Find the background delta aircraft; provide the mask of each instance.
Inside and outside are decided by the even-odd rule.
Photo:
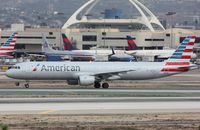
[[[15,65],[9,69],[6,73],[7,76],[11,78],[18,79],[26,80],[27,82],[24,87],[29,87],[28,80],[67,80],[68,84],[75,85],[80,85],[84,86],[89,85],[94,85],[95,88],[108,88],[109,84],[103,81],[116,80],[144,80],[151,79],[160,78],[180,73],[187,72],[192,69],[197,69],[198,67],[190,62],[195,41],[196,36],[189,36],[180,44],[178,48],[169,59],[164,62],[105,62],[32,62],[20,63]]]
[[[17,38],[17,34],[15,31],[7,40],[7,41],[0,46],[0,57],[5,57],[12,56],[14,51],[15,51],[15,47],[14,49],[16,42]]]
[[[149,57],[149,56],[157,58],[157,59],[161,59],[165,60],[169,58],[173,53],[175,50],[176,49],[162,50],[137,50],[138,47],[137,46],[135,42],[131,36],[127,36],[128,48],[129,50],[124,53],[138,57]],[[196,58],[196,56],[193,52],[192,57],[192,58]]]
[[[82,50],[77,49],[67,37],[64,33],[62,35],[64,47],[65,50],[76,52],[80,52],[81,51],[81,52],[90,53],[94,55],[95,55],[96,59],[94,60],[98,61],[98,57],[108,57],[108,61],[118,61],[125,62],[134,61],[137,59],[131,55],[123,53],[126,51],[122,50],[114,50],[113,48],[111,49],[107,48],[109,49],[103,48],[98,48],[98,47],[92,50]],[[132,38],[132,40],[133,41],[129,40],[130,43],[134,42]],[[131,43],[130,46],[132,45]]]

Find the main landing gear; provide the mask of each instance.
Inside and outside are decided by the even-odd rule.
[[[27,88],[31,87],[29,85],[29,81],[26,81],[24,84],[25,89],[26,88]],[[15,82],[16,87],[17,86],[20,86],[20,82]]]
[[[107,83],[102,83],[102,86],[100,82],[95,82],[94,87],[94,88],[98,88],[96,89],[103,87],[101,88],[108,89],[109,88],[109,84]]]

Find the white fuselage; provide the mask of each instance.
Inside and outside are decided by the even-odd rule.
[[[151,56],[152,57],[157,56],[159,58],[168,58],[176,51],[173,49],[169,50],[134,50],[126,51],[127,54],[132,55],[139,57],[147,57]],[[193,53],[192,56],[192,58],[196,58],[196,54]]]
[[[72,62],[29,62],[25,63],[20,63],[14,66],[20,67],[20,69],[11,69],[6,72],[7,76],[15,79],[32,80],[78,80],[80,76],[96,76],[100,75],[105,76],[108,78],[105,80],[142,80],[159,78],[171,75],[176,73],[167,73],[161,72],[164,66],[164,62],[124,62]]]

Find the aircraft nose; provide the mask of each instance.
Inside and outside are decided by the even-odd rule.
[[[13,72],[11,70],[7,70],[5,73],[6,76],[12,78],[13,78]]]

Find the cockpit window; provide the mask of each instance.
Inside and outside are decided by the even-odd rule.
[[[9,69],[20,69],[20,67],[18,66],[13,66],[9,67]]]

